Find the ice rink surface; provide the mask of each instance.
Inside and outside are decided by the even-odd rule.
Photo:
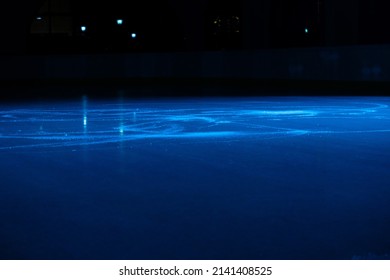
[[[0,259],[366,259],[390,259],[390,97],[339,97],[200,99],[133,100],[119,99],[93,101],[85,97],[78,101],[36,102],[0,105]]]

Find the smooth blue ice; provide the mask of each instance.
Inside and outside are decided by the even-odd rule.
[[[390,98],[336,98],[180,99],[139,101],[122,99],[105,101],[92,101],[85,97],[78,102],[32,103],[0,106],[0,259],[330,259],[389,258],[390,245]]]

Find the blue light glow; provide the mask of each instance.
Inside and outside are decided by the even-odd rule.
[[[331,102],[327,105],[309,104],[307,101],[305,107],[298,103],[278,102],[248,102],[233,106],[227,103],[205,105],[202,109],[191,108],[191,104],[182,108],[173,108],[165,104],[152,107],[147,104],[123,104],[121,108],[111,107],[101,107],[91,104],[87,106],[86,99],[84,99],[82,121],[84,130],[69,129],[79,116],[75,108],[67,107],[62,110],[43,110],[29,109],[13,111],[0,111],[0,123],[4,126],[8,126],[12,129],[0,133],[0,150],[10,148],[37,147],[41,146],[52,147],[86,145],[93,145],[123,141],[133,141],[143,139],[208,139],[223,138],[236,139],[249,137],[263,139],[291,137],[302,135],[359,134],[390,133],[390,116],[386,102],[339,102]],[[335,124],[353,119],[362,122],[378,120],[383,121],[375,126],[362,128],[358,126],[339,127]],[[48,122],[54,124],[51,131],[47,126],[45,131],[34,131],[33,126],[28,131],[23,123],[37,122]],[[25,141],[24,145],[9,145],[9,139],[17,139]],[[94,128],[88,127],[88,134],[84,134],[90,120],[99,125]],[[317,126],[310,126],[314,122]],[[21,128],[14,131],[20,125]]]
[[[0,217],[0,259],[28,258],[33,259],[240,259],[389,259],[390,209],[389,173],[390,159],[390,97],[300,97],[156,99],[128,99],[118,90],[119,98],[102,99],[54,100],[47,102],[0,103]],[[84,94],[96,93],[95,89],[76,89]],[[116,89],[102,88],[112,94]]]
[[[86,26],[81,26],[81,31],[84,32],[88,29],[87,28]]]
[[[309,29],[307,28],[305,28],[305,33],[308,34],[309,33]]]
[[[121,19],[117,19],[117,23],[118,25],[122,25],[123,24],[123,20]]]
[[[131,36],[134,40],[137,36],[137,34],[136,33],[132,33]]]

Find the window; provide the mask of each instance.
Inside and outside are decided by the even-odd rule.
[[[208,14],[206,28],[207,48],[213,50],[232,50],[241,48],[242,35],[241,34],[241,6],[239,1],[234,1],[227,3],[225,1],[216,0],[210,1],[210,5],[207,12]]]

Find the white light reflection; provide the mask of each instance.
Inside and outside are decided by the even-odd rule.
[[[119,114],[119,128],[118,126],[120,136],[122,137],[124,136],[125,128],[125,116],[124,99],[125,93],[123,90],[119,90],[118,92]]]
[[[82,100],[83,114],[83,121],[84,133],[88,132],[87,131],[88,121],[88,100],[86,96],[83,96]]]

